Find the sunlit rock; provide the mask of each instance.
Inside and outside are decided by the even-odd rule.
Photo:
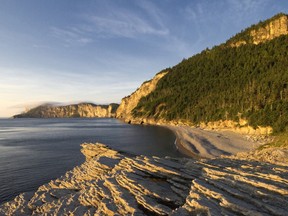
[[[86,157],[86,162],[70,171],[63,176],[40,187],[36,192],[21,194],[11,201],[0,205],[0,215],[176,215],[287,215],[288,210],[288,163],[276,164],[264,163],[249,159],[244,159],[239,156],[197,161],[191,159],[163,158],[132,155],[115,151],[102,144],[82,144],[82,152]]]

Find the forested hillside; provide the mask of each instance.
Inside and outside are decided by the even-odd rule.
[[[255,126],[272,126],[275,133],[284,130],[288,124],[288,36],[283,35],[273,39],[257,45],[253,44],[247,44],[236,47],[232,47],[220,45],[210,50],[206,50],[188,59],[169,69],[169,73],[160,80],[155,90],[147,96],[142,98],[133,112],[133,117],[173,120],[185,120],[194,124],[205,122],[221,120],[232,120],[237,121],[241,118],[247,119],[250,125]],[[237,35],[237,40],[242,40],[241,36]]]

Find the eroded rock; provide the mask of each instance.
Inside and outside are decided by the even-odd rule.
[[[21,194],[11,201],[0,206],[0,215],[285,215],[288,211],[288,164],[279,165],[245,160],[235,157],[228,157],[209,160],[202,160],[198,161],[190,159],[164,158],[141,156],[135,156],[113,150],[102,144],[82,144],[82,152],[86,157],[86,162],[70,171],[63,176],[42,186],[34,193],[27,193]]]
[[[139,123],[143,120],[138,120],[133,117],[132,115],[132,111],[138,104],[141,98],[146,96],[156,89],[157,82],[169,72],[165,71],[164,72],[156,74],[151,80],[145,82],[134,92],[130,95],[122,99],[120,104],[116,112],[116,117],[125,121],[131,123],[131,121]]]

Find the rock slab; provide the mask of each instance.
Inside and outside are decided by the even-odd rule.
[[[279,165],[232,157],[219,158],[211,160],[195,160],[183,158],[164,158],[139,156],[113,150],[102,144],[82,144],[82,152],[86,157],[86,161],[81,165],[68,172],[63,176],[42,186],[35,192],[21,194],[11,201],[0,205],[0,215],[176,215],[281,215],[287,215],[288,209],[288,164]]]

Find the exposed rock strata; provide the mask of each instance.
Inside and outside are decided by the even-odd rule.
[[[288,15],[283,14],[280,16],[276,18],[278,19],[273,19],[268,23],[264,26],[262,26],[256,29],[254,29],[248,32],[251,41],[243,40],[235,41],[230,44],[231,47],[238,47],[242,45],[244,45],[248,43],[257,44],[270,40],[271,40],[282,35],[287,35],[288,33]]]
[[[197,161],[189,159],[179,159],[137,156],[112,150],[101,144],[82,144],[82,152],[86,157],[86,162],[70,171],[60,178],[40,187],[35,193],[25,193],[18,196],[13,200],[0,206],[0,215],[178,215],[287,215],[288,209],[288,164],[280,165],[243,160],[236,157],[232,158],[222,158],[205,161]]]
[[[81,104],[77,104],[64,106],[42,105],[34,108],[22,114],[16,115],[15,114],[14,118],[63,118],[82,117],[86,118],[101,117],[115,117],[116,113],[116,109],[118,108],[118,104],[102,105],[97,105],[90,103],[79,103]]]
[[[274,148],[269,147],[271,148],[264,148],[259,150],[247,152],[238,152],[236,156],[232,156],[232,158],[241,158],[244,160],[250,160],[252,159],[265,162],[274,163],[278,164],[279,165],[283,165],[288,164],[288,148],[272,147]]]
[[[137,90],[130,95],[122,99],[121,103],[118,108],[116,112],[116,117],[122,119],[127,122],[129,122],[133,121],[132,112],[132,111],[137,105],[141,98],[146,96],[151,93],[155,89],[158,82],[161,78],[167,74],[167,72],[163,72],[156,74],[152,79],[148,81],[143,83]]]

